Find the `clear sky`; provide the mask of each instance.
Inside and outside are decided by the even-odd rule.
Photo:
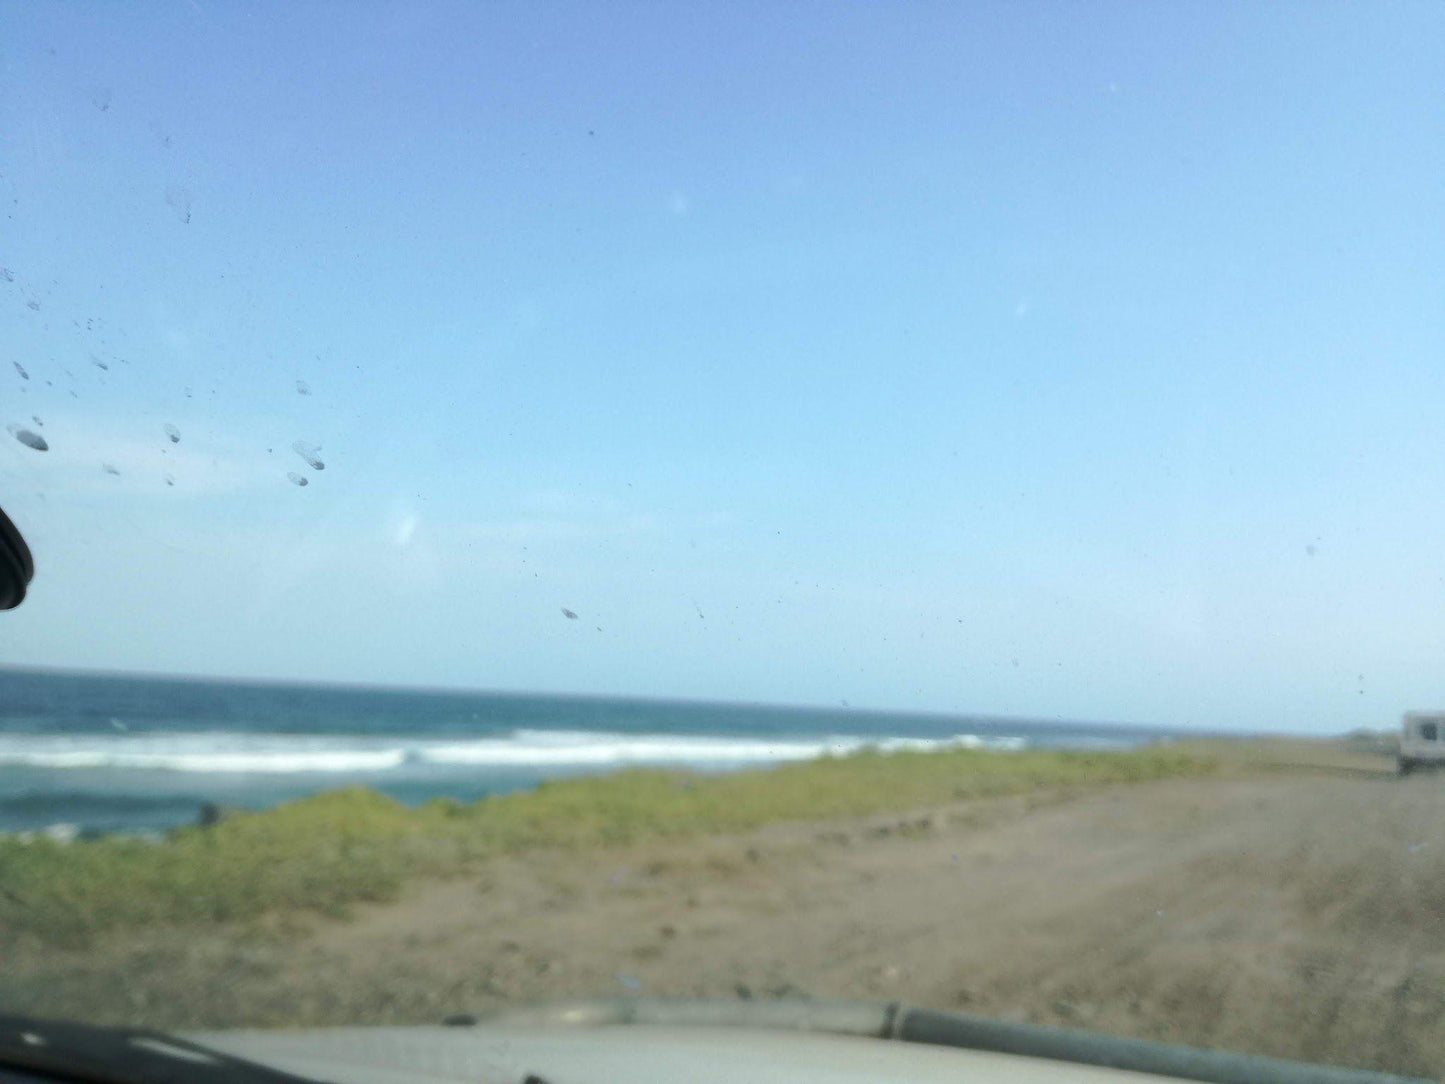
[[[40,572],[25,606],[0,618],[0,663],[229,675],[798,702],[1226,727],[1325,730],[1392,723],[1404,708],[1445,706],[1445,14],[1441,4],[594,4],[2,3],[0,11],[0,421],[44,436],[43,454],[0,431],[0,501],[31,540]],[[319,445],[320,472],[292,448]]]

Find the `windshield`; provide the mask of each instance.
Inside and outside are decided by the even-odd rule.
[[[1445,838],[1435,721],[1402,731],[1405,713],[1445,710],[1440,411],[1445,404],[1444,12],[1435,4],[1224,6],[1208,4],[243,4],[197,1],[149,5],[0,2],[0,503],[35,555],[29,594],[0,624],[0,1010],[163,1029],[426,1023],[543,999],[613,996],[893,1000],[1014,1020],[1405,1073],[1445,1073]]]

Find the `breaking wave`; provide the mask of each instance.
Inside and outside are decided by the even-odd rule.
[[[852,736],[766,738],[565,731],[517,730],[508,735],[470,740],[399,740],[395,737],[282,735],[249,733],[170,733],[60,736],[46,735],[0,735],[0,766],[58,769],[96,769],[206,773],[343,774],[385,773],[413,765],[537,768],[630,766],[723,766],[798,761],[856,753],[870,748],[884,753],[960,749],[1020,750],[1027,744],[1023,738],[958,734],[938,739]]]

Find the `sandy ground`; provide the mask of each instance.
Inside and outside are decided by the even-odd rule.
[[[166,1027],[424,1022],[528,1000],[600,994],[897,999],[939,1008],[1436,1077],[1445,1065],[1445,779],[1340,774],[1258,779],[1173,781],[979,802],[884,819],[776,827],[744,837],[579,855],[547,854],[496,862],[478,877],[417,885],[399,902],[363,909],[350,919],[220,931],[127,934],[81,954],[22,945],[0,968],[0,1006],[10,1010]]]

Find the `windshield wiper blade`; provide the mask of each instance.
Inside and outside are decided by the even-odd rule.
[[[23,1069],[89,1084],[317,1084],[313,1080],[240,1059],[181,1039],[148,1030],[103,1027],[0,1014],[0,1067]]]

